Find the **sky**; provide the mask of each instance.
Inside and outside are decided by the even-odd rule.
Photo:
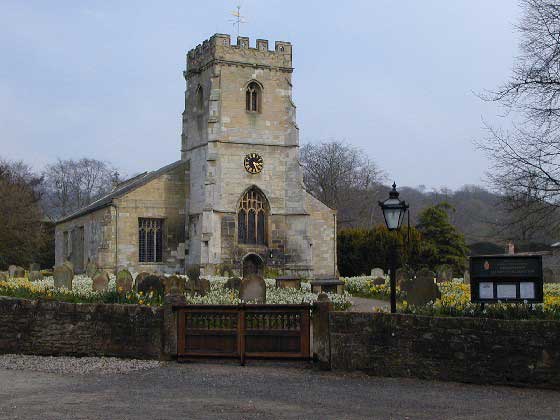
[[[293,97],[296,105],[301,144],[339,139],[362,149],[398,185],[457,188],[467,184],[482,184],[490,163],[473,143],[484,138],[483,121],[500,124],[501,109],[478,98],[477,94],[497,87],[509,78],[519,42],[515,27],[521,14],[516,0],[378,0],[356,1],[228,0],[188,1],[0,0],[0,158],[25,161],[38,171],[58,159],[90,157],[110,162],[127,175],[158,168],[180,158],[180,137],[185,85],[183,74],[186,52],[215,33],[237,33],[229,19],[238,3],[248,22],[241,26],[241,35],[250,37],[252,47],[256,38],[289,41],[293,44]]]

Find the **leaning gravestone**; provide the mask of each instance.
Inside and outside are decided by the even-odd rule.
[[[28,275],[28,280],[32,282],[43,280],[44,276],[43,275],[40,271],[30,271]]]
[[[138,291],[138,287],[146,277],[150,275],[150,273],[146,272],[142,272],[138,274],[137,275],[134,282],[134,289],[137,293]]]
[[[92,261],[88,261],[87,265],[86,266],[86,274],[89,278],[93,278],[97,272],[98,270],[98,268],[96,264]]]
[[[124,269],[118,272],[116,278],[116,287],[117,293],[122,294],[132,291],[133,282],[133,278],[131,274],[128,270]]]
[[[225,284],[225,288],[238,291],[240,290],[242,280],[238,277],[232,277],[228,279]]]
[[[452,280],[453,278],[453,270],[450,265],[444,264],[437,268],[437,281],[438,283],[443,282],[448,282]]]
[[[555,277],[554,271],[550,268],[544,268],[543,271],[543,282],[546,283],[556,283],[558,282],[556,278]]]
[[[463,283],[466,284],[470,284],[470,274],[469,270],[465,270],[463,276]]]
[[[138,293],[142,292],[145,296],[152,292],[156,295],[164,296],[164,288],[162,279],[159,275],[153,274],[149,274],[141,279],[141,281],[137,285],[137,289]]]
[[[380,277],[384,277],[384,273],[383,269],[379,268],[373,268],[371,271],[371,277],[377,278]]]
[[[385,278],[383,277],[377,277],[373,279],[372,283],[375,285],[381,285],[385,284]]]
[[[92,290],[96,292],[105,292],[108,290],[109,278],[108,274],[106,272],[102,271],[100,272],[96,272],[98,273],[94,276],[92,286]]]
[[[13,276],[15,278],[24,278],[25,276],[25,270],[23,267],[17,266],[14,271]]]
[[[422,269],[417,274],[415,279],[410,284],[406,291],[406,300],[410,305],[419,306],[424,305],[429,302],[441,297],[441,294],[437,286],[434,282],[434,273],[426,269]]]
[[[262,276],[255,274],[250,274],[242,280],[240,290],[240,300],[247,302],[249,301],[259,303],[266,303],[266,284]]]
[[[36,263],[31,263],[29,269],[30,272],[36,271],[40,271],[40,264]]]
[[[73,271],[65,264],[59,266],[55,266],[53,271],[54,285],[55,288],[65,288],[68,290],[72,290],[72,282],[74,275]]]

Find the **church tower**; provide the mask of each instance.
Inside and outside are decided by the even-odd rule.
[[[248,271],[250,264],[266,266],[284,273],[298,273],[309,277],[318,274],[334,275],[336,271],[336,213],[305,192],[299,160],[299,144],[295,105],[292,100],[292,44],[276,41],[273,50],[269,50],[269,41],[258,39],[255,47],[250,47],[248,38],[238,37],[236,45],[231,45],[230,35],[216,34],[187,53],[186,86],[181,155],[186,164],[187,199],[186,204],[186,265],[200,264],[206,274],[219,273],[227,266],[239,271]]]

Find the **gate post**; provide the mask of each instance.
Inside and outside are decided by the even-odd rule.
[[[313,303],[313,315],[312,319],[313,325],[313,358],[320,370],[330,370],[331,366],[330,340],[329,327],[329,312],[333,310],[333,304],[325,293],[320,293],[317,301]]]
[[[162,358],[166,360],[171,360],[177,358],[178,324],[178,317],[180,313],[179,311],[173,311],[173,305],[182,305],[186,304],[186,299],[184,295],[180,294],[166,294],[164,297],[164,303],[163,307],[164,311],[163,340],[163,347]]]

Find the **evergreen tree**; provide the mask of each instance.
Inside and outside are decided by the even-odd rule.
[[[468,251],[464,237],[450,222],[448,212],[454,211],[454,207],[446,202],[443,202],[436,205],[425,208],[419,215],[417,228],[425,242],[425,247],[422,258],[428,267],[432,269],[441,264],[448,264],[453,268],[454,272],[458,274],[462,273],[466,266]]]

